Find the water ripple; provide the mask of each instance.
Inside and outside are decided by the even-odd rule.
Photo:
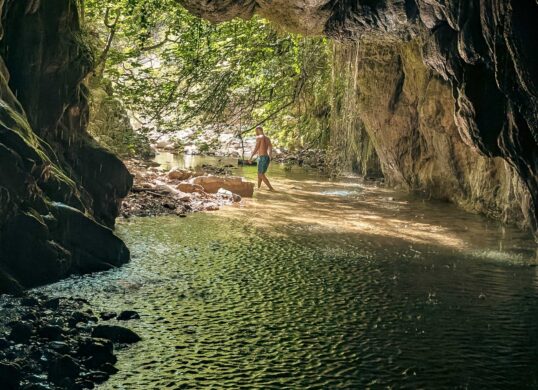
[[[131,324],[144,340],[134,347],[120,351],[119,371],[102,389],[256,388],[261,389],[344,389],[369,387],[426,388],[536,388],[538,384],[538,284],[535,269],[477,259],[477,253],[467,255],[442,248],[414,245],[390,239],[390,246],[380,238],[366,240],[357,235],[299,229],[292,225],[278,234],[214,214],[204,214],[179,221],[174,218],[140,219],[120,224],[119,234],[126,239],[133,253],[133,261],[123,268],[95,275],[73,278],[49,287],[50,292],[75,294],[89,298],[104,310],[136,309],[143,318]]]

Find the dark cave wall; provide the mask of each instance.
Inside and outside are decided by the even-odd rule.
[[[1,64],[0,99],[0,292],[17,292],[23,288],[53,281],[70,274],[103,270],[129,261],[129,252],[123,242],[113,234],[112,229],[121,199],[126,196],[132,184],[132,177],[119,159],[99,146],[86,132],[88,117],[87,90],[82,81],[92,68],[93,54],[85,44],[79,23],[76,2],[72,0],[7,0],[2,7],[2,38],[0,42]]]
[[[499,194],[497,201],[504,208],[511,208],[515,202],[521,210],[525,225],[538,237],[538,41],[538,2],[534,0],[295,0],[288,1],[206,0],[179,0],[192,12],[215,21],[227,20],[234,16],[249,17],[256,12],[292,30],[305,26],[302,33],[319,32],[340,41],[375,41],[397,48],[404,42],[417,41],[422,62],[447,84],[451,94],[452,118],[460,140],[469,149],[465,153],[470,155],[479,154],[499,166],[495,159],[500,158],[510,166],[506,169],[515,173],[512,189],[516,196],[504,198]],[[408,185],[413,190],[416,186],[403,175],[398,181],[398,166],[418,157],[412,151],[417,149],[411,142],[408,149],[399,151],[397,160],[389,163],[385,156],[394,155],[395,150],[386,150],[384,145],[376,144],[376,150],[387,173],[392,176],[394,184]],[[500,168],[499,174],[485,176],[483,180],[490,180],[492,188],[505,186],[500,180],[504,168]],[[441,197],[450,197],[433,181],[427,191]],[[394,138],[395,129],[388,124],[377,129],[382,133]],[[462,174],[463,187],[473,186]],[[372,77],[383,85],[384,81],[373,72]],[[378,107],[382,116],[387,116],[386,108]],[[408,134],[400,132],[403,145]],[[312,27],[312,22],[319,25],[318,29]],[[431,95],[432,100],[442,101]],[[415,189],[424,189],[422,184]]]

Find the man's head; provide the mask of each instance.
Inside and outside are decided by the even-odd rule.
[[[257,126],[255,130],[256,131],[256,135],[263,135],[264,133],[263,128],[261,126]]]

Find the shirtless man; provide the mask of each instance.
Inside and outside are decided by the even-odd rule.
[[[274,191],[274,189],[267,178],[265,174],[267,171],[270,162],[272,158],[272,145],[270,139],[264,135],[263,128],[259,125],[256,129],[256,144],[255,148],[252,153],[250,160],[252,160],[255,155],[258,154],[258,190],[261,186],[262,181],[267,185],[270,191]]]

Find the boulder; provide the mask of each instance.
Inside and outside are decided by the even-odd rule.
[[[190,183],[186,182],[188,183],[180,183],[176,188],[180,191],[187,193],[202,192],[204,192],[204,188],[202,186]]]
[[[221,188],[244,197],[253,197],[254,183],[246,181],[241,177],[230,176],[226,177],[210,176],[199,176],[201,177],[196,177],[190,180],[190,183],[203,187],[204,191],[208,193],[217,193]]]
[[[186,180],[188,179],[192,176],[192,172],[191,172],[187,170],[177,168],[173,168],[175,169],[170,170],[167,175],[170,180]]]
[[[20,321],[10,324],[11,331],[8,338],[16,343],[28,343],[33,334],[33,326],[28,323]]]
[[[64,339],[63,330],[60,326],[54,325],[43,325],[38,331],[39,336],[42,338],[57,341],[59,341]]]
[[[74,273],[90,272],[114,265],[112,261],[121,255],[127,259],[125,248],[114,239],[101,242],[88,253],[87,248],[71,241],[76,234],[69,230],[69,224],[57,217],[53,202],[61,203],[78,210],[85,219],[84,225],[93,225],[96,231],[112,227],[119,212],[120,200],[127,195],[132,183],[132,178],[125,166],[114,154],[99,145],[87,132],[89,106],[88,101],[89,92],[83,82],[92,69],[91,50],[80,36],[81,29],[78,11],[72,2],[60,2],[52,6],[34,3],[35,7],[29,13],[26,2],[2,2],[2,13],[10,15],[2,20],[2,31],[0,69],[0,114],[2,121],[0,134],[0,293],[19,294],[23,289],[51,282]],[[96,267],[82,260],[97,258]],[[38,47],[46,47],[49,55],[43,56]],[[17,47],[21,50],[5,50],[9,47]],[[110,255],[114,248],[122,252]],[[83,235],[91,228],[84,226]],[[52,95],[43,91],[56,91]],[[78,225],[71,230],[78,231]],[[79,261],[86,263],[79,267]]]
[[[51,361],[48,372],[48,379],[54,383],[58,384],[62,382],[66,378],[77,378],[80,372],[80,367],[73,358],[67,355],[63,355]]]
[[[95,327],[92,333],[92,337],[106,339],[114,342],[121,343],[135,343],[141,340],[140,336],[131,330],[120,326],[106,325],[100,325]]]
[[[19,365],[13,363],[5,362],[0,362],[0,388],[5,389],[19,389],[21,377],[21,369]]]
[[[217,193],[221,198],[231,201],[236,202],[240,202],[242,198],[241,197],[240,195],[232,193],[232,192],[223,188],[220,188]]]

